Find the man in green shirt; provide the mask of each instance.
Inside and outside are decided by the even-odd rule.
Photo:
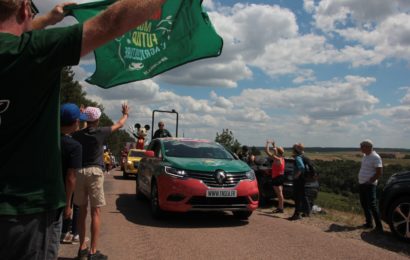
[[[45,15],[34,18],[37,10],[31,0],[0,0],[0,109],[1,113],[0,128],[0,189],[0,255],[2,259],[57,259],[59,239],[61,228],[61,212],[65,204],[65,195],[61,172],[59,105],[60,83],[60,74],[63,67],[78,64],[80,58],[107,42],[112,40],[144,22],[156,11],[160,8],[164,0],[123,0],[116,3],[99,15],[88,20],[84,23],[62,28],[43,29],[62,20],[65,15],[63,9],[66,4],[59,4],[51,11]],[[96,252],[96,248],[91,248],[88,255],[90,259],[101,258]],[[37,151],[28,155],[27,151]]]

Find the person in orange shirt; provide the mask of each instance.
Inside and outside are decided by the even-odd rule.
[[[284,198],[282,190],[283,190],[284,174],[285,165],[285,161],[283,157],[284,149],[281,147],[275,147],[275,141],[267,140],[265,150],[266,154],[273,159],[272,168],[273,188],[278,199],[278,206],[276,210],[273,210],[273,213],[284,213]],[[269,144],[272,144],[273,148],[273,154],[270,150]]]

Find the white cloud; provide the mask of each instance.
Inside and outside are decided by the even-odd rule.
[[[406,105],[410,105],[410,87],[404,89],[408,90],[407,91],[404,97],[400,100],[401,104]]]

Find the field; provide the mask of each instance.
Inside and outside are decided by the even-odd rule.
[[[315,203],[331,215],[332,210],[336,210],[338,215],[342,212],[346,213],[346,219],[350,219],[352,215],[362,215],[362,210],[359,201],[358,195],[354,186],[357,186],[357,174],[359,170],[362,154],[358,148],[306,148],[305,154],[313,160],[319,160],[322,162],[316,162],[322,172],[320,176],[321,190]],[[379,188],[378,192],[380,192],[389,176],[395,172],[405,170],[410,170],[410,149],[375,149],[382,157],[384,168],[384,174],[379,183]],[[291,157],[291,148],[285,148],[285,157]],[[337,216],[327,216],[333,218]],[[355,163],[348,163],[348,161],[353,162]]]
[[[350,160],[360,162],[362,158],[362,154],[358,148],[306,148],[305,153],[308,157],[314,160],[332,161],[335,160]],[[379,148],[381,149],[375,149],[377,153],[378,153],[382,156],[384,165],[398,164],[410,168],[410,149]],[[291,148],[285,148],[285,157],[291,157]],[[257,148],[264,154],[264,148]],[[389,157],[395,157],[393,158],[387,158]]]

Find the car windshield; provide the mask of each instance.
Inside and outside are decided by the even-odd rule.
[[[145,157],[145,153],[141,151],[130,151],[130,152],[129,156],[132,157]]]
[[[234,159],[232,155],[220,145],[216,143],[196,141],[168,140],[164,141],[165,155],[169,157],[197,158],[204,158],[221,159],[232,160]]]

